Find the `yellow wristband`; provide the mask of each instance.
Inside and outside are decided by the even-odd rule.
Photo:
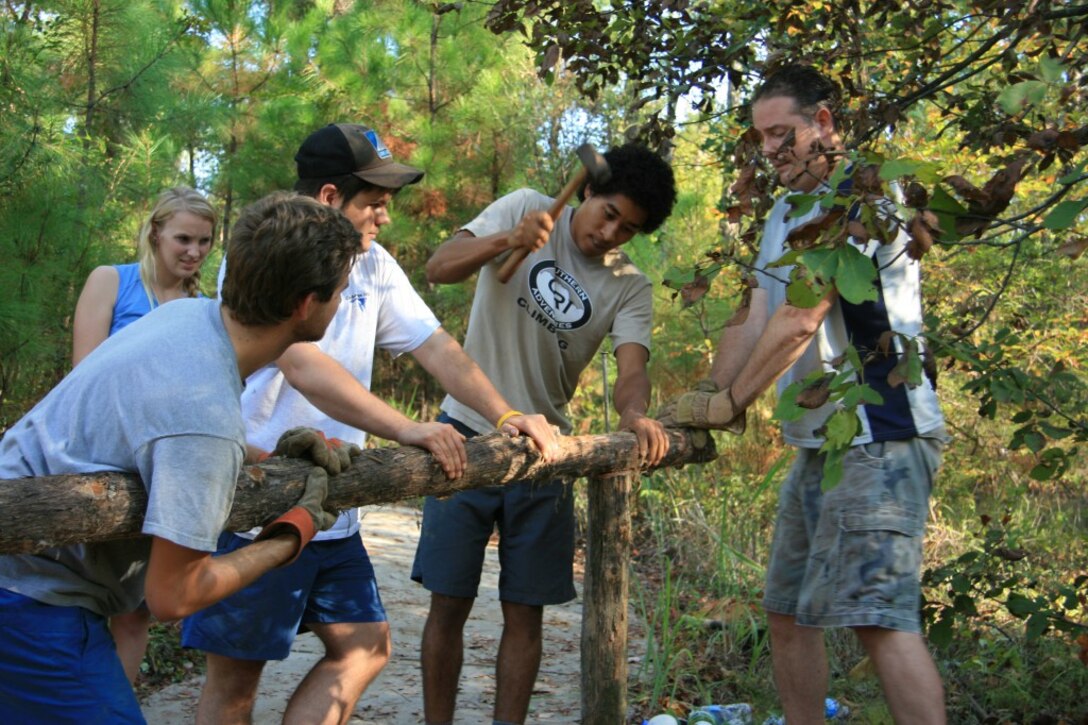
[[[501,416],[495,425],[496,429],[501,429],[504,424],[511,418],[517,416],[521,416],[525,414],[520,411],[511,409],[507,412]]]

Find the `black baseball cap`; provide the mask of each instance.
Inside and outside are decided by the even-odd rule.
[[[393,161],[391,153],[374,130],[358,124],[331,124],[313,133],[303,142],[295,156],[298,179],[321,179],[352,174],[367,182],[385,188],[396,189],[421,181],[424,171]]]

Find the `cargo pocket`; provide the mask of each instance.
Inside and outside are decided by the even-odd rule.
[[[883,607],[910,606],[917,598],[924,520],[916,511],[897,502],[882,502],[866,506],[856,505],[843,511],[841,523],[841,542],[838,554],[839,582],[836,601],[843,604]]]

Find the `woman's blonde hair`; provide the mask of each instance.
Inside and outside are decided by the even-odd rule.
[[[217,223],[217,214],[208,200],[200,193],[188,187],[180,186],[163,191],[140,229],[137,240],[137,249],[141,281],[150,299],[154,299],[153,285],[157,280],[155,258],[158,240],[156,232],[162,225],[179,212],[188,212],[211,222],[213,237]],[[200,290],[200,269],[194,275],[183,282],[183,291],[190,297],[196,297]]]

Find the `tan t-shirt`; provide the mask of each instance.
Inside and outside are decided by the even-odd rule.
[[[625,343],[638,343],[649,350],[652,321],[652,286],[650,280],[618,249],[596,259],[584,256],[574,243],[570,227],[574,209],[569,206],[559,217],[547,245],[527,257],[507,284],[498,282],[497,273],[507,254],[493,259],[480,270],[464,347],[513,407],[526,413],[541,413],[565,434],[572,430],[565,409],[576,389],[580,374],[592,360],[606,334],[611,336],[613,350]],[[479,237],[512,229],[529,210],[547,210],[554,200],[533,190],[521,189],[494,202],[463,229]],[[492,430],[494,424],[448,395],[441,409],[480,433]]]

